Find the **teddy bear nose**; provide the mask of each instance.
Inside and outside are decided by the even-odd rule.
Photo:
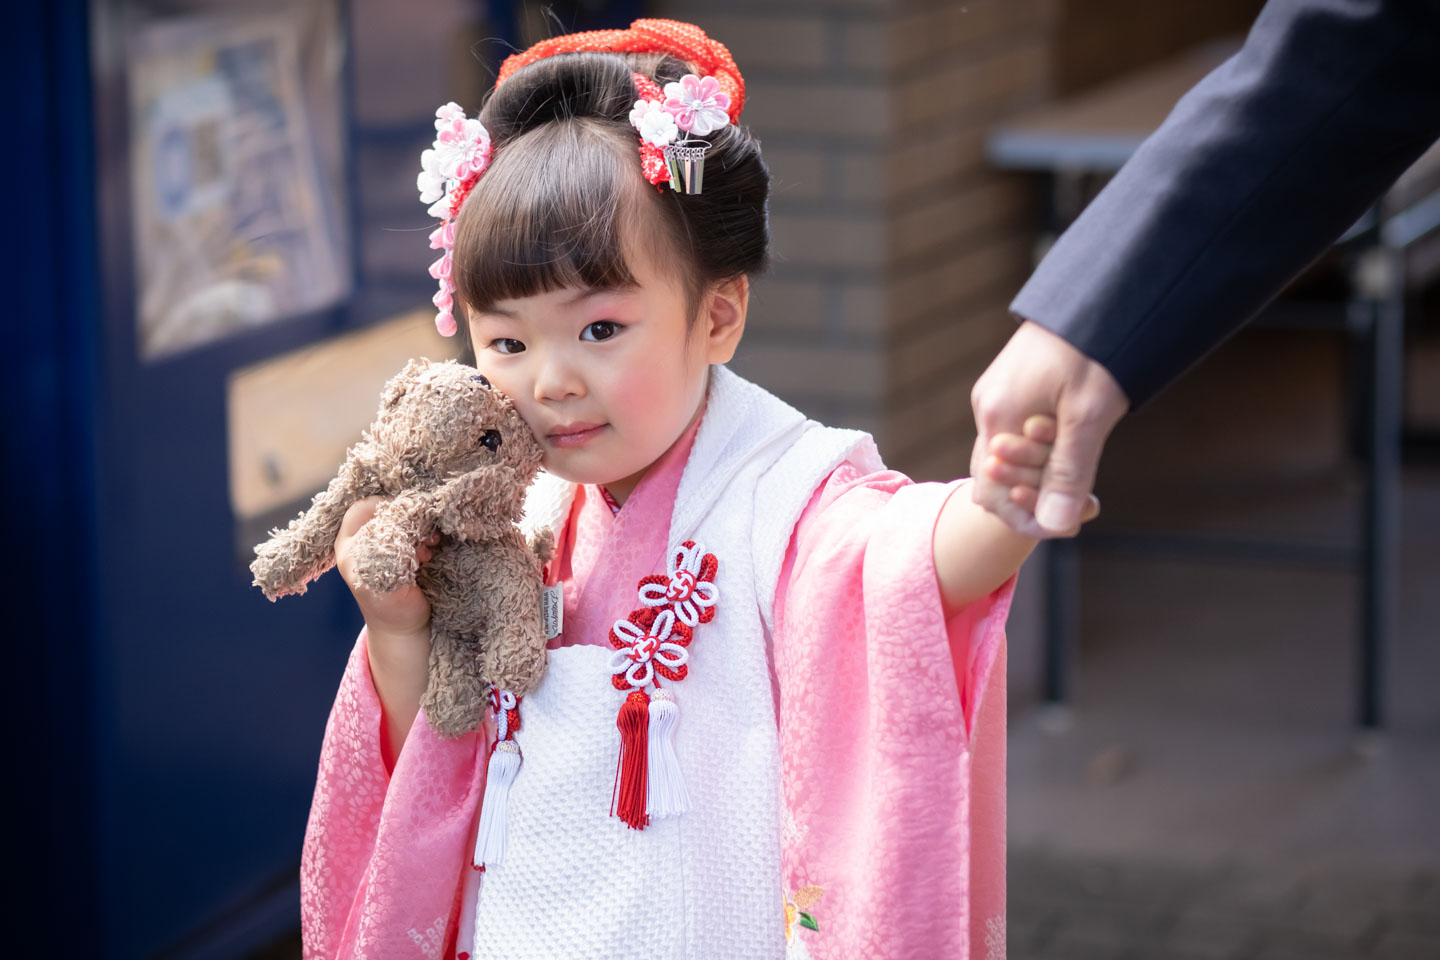
[[[494,452],[498,450],[502,442],[502,438],[498,430],[486,430],[481,439],[481,444],[491,451]]]
[[[491,386],[490,381],[483,375],[477,375],[470,378],[473,380],[478,381],[487,388]]]

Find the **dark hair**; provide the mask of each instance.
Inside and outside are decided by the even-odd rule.
[[[522,68],[491,93],[479,116],[492,141],[492,161],[464,203],[457,222],[452,277],[460,302],[476,308],[572,286],[619,288],[636,283],[626,258],[626,242],[642,241],[661,266],[675,271],[685,282],[692,323],[701,294],[712,284],[763,271],[768,264],[767,208],[770,178],[755,138],[734,123],[709,135],[702,194],[686,195],[652,186],[641,173],[638,135],[628,118],[638,96],[631,73],[640,72],[662,85],[693,71],[686,63],[669,56],[582,52],[555,55]],[[463,306],[455,309],[466,363],[476,361]]]

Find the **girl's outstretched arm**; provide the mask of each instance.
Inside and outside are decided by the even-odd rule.
[[[990,594],[1009,579],[1033,550],[1038,540],[1015,532],[1009,525],[976,503],[967,492],[949,496],[935,525],[933,546],[937,577],[947,616]],[[1055,436],[1055,420],[1047,416],[1034,416],[1025,423],[1023,436],[1004,434],[994,436],[984,468],[990,478],[1012,487],[1012,498],[1036,497],[1042,469],[1050,454]],[[1099,514],[1099,501],[1093,497],[1081,517],[1082,524]]]

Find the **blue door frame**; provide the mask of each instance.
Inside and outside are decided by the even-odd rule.
[[[6,956],[238,957],[298,925],[298,861],[326,717],[361,619],[342,581],[332,574],[315,583],[302,601],[271,606],[251,584],[228,497],[225,389],[231,371],[371,323],[397,292],[367,290],[356,255],[355,296],[345,304],[154,362],[141,363],[136,350],[124,75],[104,14],[117,0],[49,0],[1,5],[6,48],[0,81],[7,96],[11,147],[0,154],[8,197],[5,331],[0,486],[13,538],[4,552],[8,646],[7,719],[17,816],[9,822],[23,868],[4,939]],[[641,11],[633,2],[575,3],[576,29],[626,23]],[[514,4],[491,1],[489,22],[514,35]],[[419,276],[413,303],[429,300],[428,277]]]

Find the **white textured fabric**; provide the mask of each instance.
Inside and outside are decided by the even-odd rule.
[[[675,745],[693,808],[679,817],[655,820],[642,832],[609,815],[619,746],[615,719],[624,695],[610,684],[610,647],[575,645],[552,650],[546,678],[523,702],[519,743],[525,760],[510,793],[508,852],[504,861],[468,883],[465,896],[475,907],[462,924],[462,939],[472,924],[474,960],[636,960],[781,959],[786,952],[780,867],[780,800],[777,726],[767,650],[778,572],[796,520],[823,479],[856,448],[875,449],[867,434],[824,427],[722,367],[714,367],[706,411],[679,485],[669,538],[672,548],[692,538],[718,557],[720,599],[715,619],[698,627],[687,679],[669,686],[681,711]],[[559,524],[573,499],[574,486],[543,473],[528,493],[524,528]]]
[[[682,890],[680,818],[660,820],[637,832],[609,813],[619,745],[615,721],[621,695],[609,682],[609,647],[578,645],[553,650],[545,681],[522,702],[522,725],[515,738],[525,759],[510,791],[507,851],[503,863],[487,866],[479,891],[473,957],[536,960],[612,957],[659,960],[682,956],[683,928],[667,892]]]

